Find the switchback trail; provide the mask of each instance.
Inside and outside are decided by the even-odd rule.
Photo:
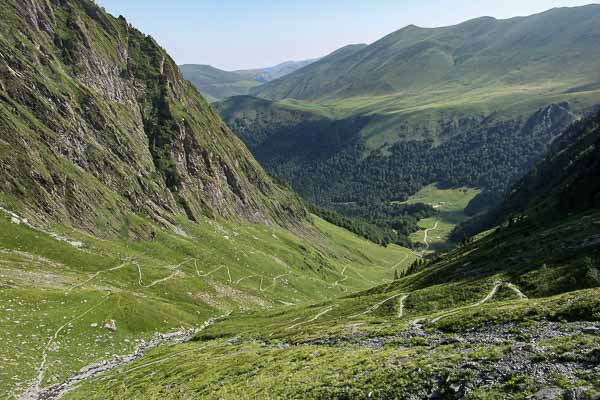
[[[329,306],[329,307],[322,311],[317,314],[316,316],[309,320],[300,322],[290,326],[286,328],[286,330],[290,330],[298,326],[306,324],[313,322],[317,320],[322,316],[328,313],[333,310],[336,306]]]
[[[378,309],[384,304],[392,300],[401,296],[403,296],[406,294],[401,293],[392,296],[368,308],[364,312],[352,315],[347,318],[354,318],[359,316],[368,314]]]
[[[441,315],[431,320],[432,323],[436,323],[445,318],[456,314],[461,311],[482,306],[494,297],[502,286],[505,286],[511,289],[522,299],[528,299],[514,284],[505,282],[496,282],[494,286],[490,292],[481,300],[475,304],[459,308],[455,310]]]
[[[65,293],[65,295],[67,295],[71,293],[74,289],[82,287],[96,278],[100,275],[106,273],[113,272],[122,269],[132,263],[129,261],[118,266],[105,270],[99,271],[95,273],[88,279],[84,281],[69,288]]]
[[[343,282],[346,282],[344,281],[348,280],[348,276],[345,275],[346,269],[347,271],[348,266],[346,264],[343,269],[341,273],[342,277],[343,278],[333,283],[333,285],[328,288],[331,288],[336,287]]]

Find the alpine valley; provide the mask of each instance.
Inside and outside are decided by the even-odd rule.
[[[485,17],[452,27],[428,29],[409,26],[373,44],[348,46],[324,58],[259,70],[227,72],[200,65],[179,66],[154,39],[138,30],[123,16],[115,17],[91,0],[0,0],[0,342],[0,398],[14,399],[600,399],[600,53],[600,6],[550,10],[540,15],[501,21]]]
[[[550,143],[570,124],[595,111],[600,98],[600,4],[582,7],[553,9],[537,15],[502,20],[486,17],[443,28],[423,28],[408,26],[369,45],[350,45],[286,76],[253,88],[250,96],[232,97],[215,106],[221,115],[271,174],[287,182],[306,200],[351,217],[359,217],[383,227],[394,214],[388,203],[405,201],[424,187],[435,183],[442,189],[462,187],[476,188],[481,192],[469,203],[468,214],[475,215],[498,204],[509,187],[545,154]]]

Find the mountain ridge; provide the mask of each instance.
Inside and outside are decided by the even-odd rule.
[[[192,82],[201,93],[206,96],[209,101],[214,102],[222,100],[228,97],[243,95],[248,94],[252,88],[259,86],[267,82],[278,79],[301,68],[314,62],[319,59],[310,59],[301,61],[287,61],[271,67],[253,69],[226,71],[217,68],[210,65],[194,64],[185,64],[179,66],[184,78]]]
[[[355,58],[338,67],[345,73],[353,74],[353,81],[358,82],[362,73],[378,77],[375,81],[361,89],[360,93],[387,94],[408,88],[422,88],[435,82],[438,74],[446,74],[445,81],[463,76],[462,80],[476,81],[481,78],[460,66],[468,67],[469,59],[474,51],[489,58],[490,62],[472,67],[485,66],[486,71],[495,68],[505,74],[517,70],[535,57],[519,52],[521,58],[516,58],[505,52],[511,42],[514,49],[522,41],[545,46],[545,54],[549,54],[549,49],[557,44],[548,41],[562,42],[562,48],[572,53],[583,39],[588,43],[599,35],[594,27],[600,13],[600,5],[555,9],[530,16],[499,20],[483,17],[452,26],[436,28],[419,28],[415,26],[408,26],[386,36],[359,51]],[[323,68],[327,57],[308,68],[297,71],[288,76],[286,82],[270,83],[251,92],[261,97],[277,100],[290,97],[301,100],[333,99],[340,95],[346,97],[356,92],[356,88],[344,83],[346,78],[336,82],[335,72]],[[319,90],[320,80],[308,86],[298,83],[299,89],[293,89],[294,80],[305,83],[306,74],[329,74],[325,81],[335,82]],[[425,62],[421,66],[427,74],[421,83],[416,69],[412,69],[401,59],[406,57]],[[376,82],[389,82],[389,89],[380,93]],[[395,68],[399,65],[407,65],[407,70],[389,70],[388,63]],[[448,66],[443,63],[444,53],[456,61],[449,60]],[[536,76],[543,79],[545,71],[538,67]],[[494,58],[493,53],[504,51],[506,56]],[[398,80],[401,74],[417,79]],[[577,20],[578,24],[565,23],[560,20]],[[560,37],[551,36],[558,31],[562,32]],[[581,55],[593,61],[590,55]],[[439,65],[434,65],[438,56]],[[456,66],[457,72],[451,72]],[[594,70],[588,66],[588,71]]]

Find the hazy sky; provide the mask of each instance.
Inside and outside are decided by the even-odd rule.
[[[180,64],[187,63],[209,64],[226,70],[270,66],[288,60],[299,60],[323,56],[345,45],[353,43],[370,43],[409,24],[427,27],[451,25],[469,19],[482,16],[501,18],[533,14],[555,7],[585,5],[595,1],[559,0],[96,0],[114,15],[122,14],[135,26],[156,38]]]

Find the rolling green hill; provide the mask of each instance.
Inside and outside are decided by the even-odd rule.
[[[480,18],[454,26],[439,28],[423,28],[409,26],[391,34],[370,45],[349,46],[287,76],[252,90],[251,95],[273,100],[294,99],[334,108],[342,115],[371,115],[378,116],[362,131],[371,149],[411,137],[440,137],[451,135],[462,128],[460,119],[513,119],[518,116],[527,116],[547,105],[564,101],[571,103],[573,109],[579,111],[598,102],[600,85],[599,63],[600,5],[590,5],[585,7],[559,8],[535,15],[504,20]]]
[[[303,61],[290,61],[271,67],[250,70],[224,71],[208,65],[188,64],[179,67],[185,79],[189,80],[207,99],[210,102],[220,101],[228,97],[248,94],[250,90],[264,83],[280,78],[314,62],[315,60],[307,60]]]
[[[255,79],[254,74],[248,74],[224,71],[208,65],[202,65],[188,64],[179,66],[179,67],[184,78],[191,82],[207,99],[210,102],[218,101],[228,97],[245,94],[249,92],[250,88],[260,85],[262,83]]]
[[[339,100],[350,107],[351,98],[376,97],[390,95],[400,97],[415,97],[424,90],[440,95],[456,93],[466,93],[484,88],[542,88],[551,93],[590,91],[596,89],[600,82],[598,52],[600,5],[591,5],[584,7],[554,9],[537,15],[501,20],[486,17],[473,20],[454,26],[439,28],[423,28],[409,26],[391,34],[368,46],[353,46],[341,50],[280,80],[269,83],[253,91],[258,96],[271,99],[326,100]]]

